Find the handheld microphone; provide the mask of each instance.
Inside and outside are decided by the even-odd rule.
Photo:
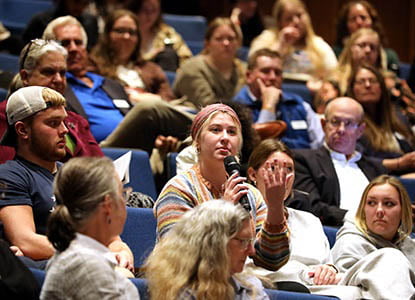
[[[239,163],[236,160],[234,156],[227,156],[226,158],[225,156],[224,163],[225,169],[229,176],[235,173],[240,173],[240,169],[241,167]],[[247,195],[243,195],[240,199],[239,202],[242,206],[244,208],[248,211],[252,210],[251,209]]]

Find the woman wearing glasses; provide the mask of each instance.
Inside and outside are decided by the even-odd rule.
[[[247,257],[255,254],[254,242],[255,238],[254,223],[250,215],[241,205],[222,200],[213,200],[204,203],[187,212],[174,227],[157,245],[148,259],[145,269],[145,275],[148,281],[151,299],[253,299],[268,299],[260,281],[254,277],[243,273],[244,264]]]
[[[337,20],[337,36],[333,49],[337,56],[340,56],[348,40],[352,34],[362,28],[369,28],[374,30],[379,36],[382,45],[387,46],[387,40],[380,18],[379,14],[375,8],[370,2],[363,0],[354,0],[345,3],[340,10]],[[385,60],[387,67],[395,72],[399,69],[399,58],[396,52],[390,48],[384,48]]]
[[[41,299],[139,299],[138,291],[130,281],[116,271],[117,259],[115,255],[111,253],[108,247],[112,241],[116,240],[123,229],[126,217],[125,195],[122,185],[111,160],[107,158],[75,158],[64,164],[54,179],[54,192],[57,204],[49,218],[47,237],[57,251],[50,260],[47,267],[47,273],[41,294]]]
[[[101,75],[120,81],[129,96],[130,101],[137,103],[146,99],[161,99],[169,101],[175,98],[164,72],[157,64],[151,62],[147,62],[142,59],[140,53],[141,37],[139,31],[139,24],[136,15],[129,11],[125,10],[116,10],[108,16],[104,31],[98,44],[92,51],[91,58]]]
[[[381,44],[379,34],[370,28],[362,28],[357,31],[349,38],[341,55],[339,61],[335,76],[339,83],[341,92],[345,94],[348,82],[353,69],[359,65],[365,63],[373,66],[381,70],[387,71],[385,54]]]
[[[389,170],[399,174],[411,172],[415,171],[415,137],[405,118],[399,112],[390,100],[390,96],[385,84],[384,78],[376,68],[370,65],[364,64],[354,70],[351,75],[348,86],[347,95],[358,101],[364,107],[364,121],[366,125],[363,135],[359,140],[363,153],[369,156],[377,157],[383,159],[383,165]]]

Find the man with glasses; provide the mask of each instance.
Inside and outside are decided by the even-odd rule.
[[[308,103],[307,103],[299,96],[294,94],[281,91],[282,81],[282,66],[283,62],[279,53],[268,49],[260,49],[252,54],[248,60],[248,66],[246,74],[246,79],[247,85],[242,88],[233,100],[247,106],[251,109],[254,123],[263,123],[278,120],[282,120],[287,124],[287,128],[281,139],[287,146],[293,149],[298,148],[318,148],[323,142],[324,134],[321,127],[319,118]]]
[[[88,71],[88,54],[86,50],[86,35],[80,23],[72,17],[66,16],[53,20],[47,27],[43,35],[45,39],[58,41],[65,47],[68,52],[67,64],[68,68],[67,77],[68,86],[64,93],[68,106],[68,110],[77,112],[89,121],[92,133],[98,142],[107,147],[117,147],[140,148],[151,154],[158,136],[168,137],[173,136],[183,140],[187,135],[193,117],[189,114],[176,109],[164,100],[144,101],[132,106],[124,89],[118,82]],[[162,141],[158,140],[162,145],[157,147],[163,148],[170,142],[167,138]]]
[[[325,133],[325,144],[318,149],[308,150],[310,149],[295,150],[295,188],[309,193],[313,213],[318,216],[324,225],[339,226],[343,224],[346,212],[350,211],[348,215],[353,217],[364,189],[371,180],[379,175],[387,173],[380,160],[372,159],[364,156],[356,150],[357,141],[363,133],[365,126],[363,120],[364,112],[362,106],[352,98],[342,97],[330,101],[326,107],[324,119],[322,119],[322,126]]]

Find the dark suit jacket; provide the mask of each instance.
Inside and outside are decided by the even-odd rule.
[[[130,107],[126,108],[118,108],[124,116],[132,107],[132,106],[128,99],[128,97],[122,85],[115,81],[107,78],[106,77],[101,88],[109,95],[111,99],[122,99],[127,101]],[[67,109],[75,112],[79,114],[88,120],[88,117],[81,103],[75,94],[71,87],[70,81],[68,83],[64,94],[67,104]]]
[[[308,149],[294,150],[295,162],[295,179],[294,188],[309,193],[309,197],[311,202],[311,209],[314,214],[319,217],[324,225],[339,226],[343,225],[343,220],[346,210],[339,208],[340,202],[340,187],[337,175],[328,150],[323,146],[318,149]],[[380,160],[374,159],[364,156],[360,160],[357,164],[366,176],[369,181],[382,174],[386,174],[387,170],[383,166]]]

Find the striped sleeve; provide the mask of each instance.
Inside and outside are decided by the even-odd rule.
[[[257,240],[255,244],[256,253],[253,258],[255,265],[265,268],[272,271],[275,271],[281,268],[289,259],[290,252],[289,249],[289,234],[287,228],[281,232],[277,233],[272,233],[265,230],[264,225],[267,213],[267,207],[259,191],[255,194],[256,202],[256,218]]]
[[[154,213],[157,220],[157,230],[158,238],[160,238],[181,218],[183,214],[197,205],[191,192],[190,189],[186,188],[186,182],[177,177],[175,177],[167,183],[161,192],[154,206]]]

